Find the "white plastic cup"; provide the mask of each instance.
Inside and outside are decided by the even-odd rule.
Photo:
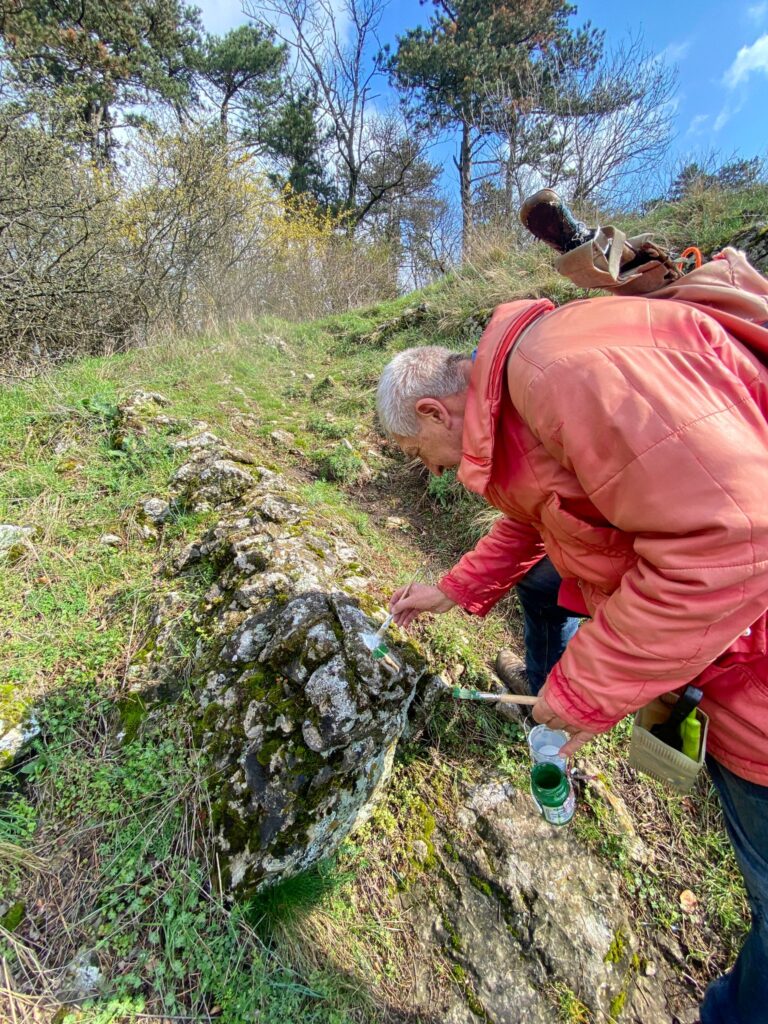
[[[567,769],[567,758],[559,754],[560,748],[568,742],[568,736],[563,730],[553,730],[545,725],[538,725],[533,728],[528,735],[528,742],[531,758],[534,763],[552,763],[558,765],[565,773]]]

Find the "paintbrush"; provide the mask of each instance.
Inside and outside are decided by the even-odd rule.
[[[463,700],[472,700],[485,701],[497,703],[506,703],[522,705],[535,705],[538,699],[536,696],[520,694],[498,694],[489,692],[479,691],[473,688],[462,688],[457,686],[451,688],[452,697]]]
[[[394,615],[390,612],[375,633],[367,633],[362,635],[362,640],[369,649],[374,660],[383,660],[390,666],[398,664],[390,657],[388,647],[384,639],[384,635],[394,619]],[[409,594],[412,587],[422,576],[425,569],[421,568],[407,585],[402,594],[401,599]]]

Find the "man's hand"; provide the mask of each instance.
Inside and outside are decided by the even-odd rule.
[[[546,725],[551,729],[567,731],[570,740],[560,749],[560,754],[565,757],[569,756],[593,739],[598,734],[583,729],[558,717],[546,701],[546,685],[539,695],[537,701],[532,710],[533,717],[538,723]]]
[[[422,584],[412,584],[398,589],[390,599],[389,610],[393,614],[395,623],[399,626],[405,628],[422,613],[427,612],[438,614],[446,612],[455,606],[455,602],[446,596],[438,587]]]

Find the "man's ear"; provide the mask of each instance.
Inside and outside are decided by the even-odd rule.
[[[450,418],[449,412],[445,405],[437,399],[428,397],[424,397],[416,401],[414,408],[418,416],[430,420],[443,424],[446,424]]]

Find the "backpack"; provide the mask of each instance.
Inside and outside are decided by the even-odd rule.
[[[647,297],[680,301],[699,309],[718,321],[726,331],[749,349],[768,367],[768,280],[749,264],[744,253],[729,247],[718,254],[709,262],[651,293]]]

